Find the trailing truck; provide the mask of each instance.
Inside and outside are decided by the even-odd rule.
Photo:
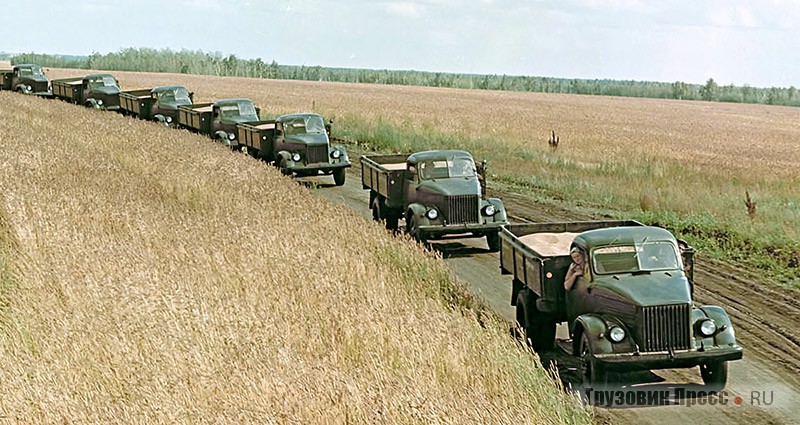
[[[245,122],[259,122],[259,110],[250,99],[225,99],[210,103],[203,103],[178,106],[178,126],[210,137],[233,149],[239,149],[239,144],[237,138],[237,124]]]
[[[80,77],[52,80],[53,96],[59,99],[78,104],[99,109],[116,111],[119,110],[119,98],[120,90],[118,81],[112,74],[96,73]]]
[[[147,120],[154,120],[166,126],[173,126],[177,124],[178,118],[178,107],[192,104],[193,93],[183,86],[174,85],[172,86],[162,86],[149,89],[130,90],[120,92],[120,111],[124,114]]]
[[[17,64],[10,70],[6,70],[0,71],[0,89],[5,90],[11,90],[25,94],[47,97],[53,96],[49,81],[39,65],[33,64]]]
[[[693,301],[694,249],[664,229],[645,225],[635,221],[590,221],[578,222],[510,224],[501,231],[500,261],[502,273],[512,275],[511,305],[516,306],[516,319],[528,343],[536,350],[549,350],[555,342],[556,323],[566,323],[569,328],[571,354],[580,357],[584,386],[598,388],[609,384],[609,372],[618,371],[700,367],[701,376],[708,389],[721,391],[727,383],[729,361],[741,359],[743,350],[737,343],[730,318],[721,306],[696,306]],[[569,290],[565,289],[565,280],[571,267],[584,269]]]
[[[397,230],[399,219],[404,218],[407,232],[419,242],[448,235],[462,235],[468,237],[485,237],[490,251],[495,252],[500,249],[499,232],[502,226],[508,224],[505,209],[501,200],[496,198],[484,199],[481,181],[485,181],[485,164],[478,168],[470,153],[462,150],[433,150],[404,155],[373,155],[361,157],[362,173],[362,188],[370,190],[369,205],[375,221],[385,220],[387,229]]]
[[[280,116],[274,120],[241,123],[237,124],[239,146],[242,151],[250,155],[274,164],[286,175],[309,176],[332,174],[336,186],[345,184],[346,169],[351,167],[347,152],[343,146],[338,145],[332,146],[330,142],[331,123],[326,124],[322,116],[311,113],[299,113]]]

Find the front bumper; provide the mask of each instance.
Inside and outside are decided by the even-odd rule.
[[[469,223],[445,225],[421,225],[417,228],[421,236],[436,236],[456,234],[473,233],[477,234],[486,233],[491,233],[499,231],[500,227],[507,224],[507,222],[492,222],[483,224],[477,223]]]
[[[305,164],[295,162],[287,167],[285,169],[294,173],[312,173],[316,171],[317,173],[322,172],[326,173],[331,172],[337,169],[349,168],[353,165],[349,162],[344,162],[336,164],[326,163],[319,163]]]
[[[703,351],[684,351],[671,353],[667,352],[641,353],[613,353],[596,355],[595,359],[604,365],[607,369],[620,370],[686,368],[697,366],[701,364],[721,362],[742,359],[743,351],[741,346],[735,345],[728,347],[710,348]]]

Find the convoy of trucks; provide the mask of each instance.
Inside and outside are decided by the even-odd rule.
[[[470,153],[460,150],[437,150],[420,152],[409,155],[376,155],[362,156],[362,188],[370,190],[369,205],[375,221],[385,220],[387,229],[397,230],[399,218],[404,218],[407,232],[420,242],[447,235],[463,235],[486,238],[489,251],[496,252],[500,247],[498,233],[503,225],[508,225],[504,206],[501,200],[496,198],[484,199],[476,165]]]
[[[476,164],[470,153],[462,150],[431,150],[400,155],[362,155],[362,188],[369,191],[369,205],[374,221],[385,221],[386,228],[396,232],[403,218],[406,232],[421,243],[444,237],[485,237],[490,252],[500,251],[500,272],[512,275],[510,304],[516,308],[516,320],[528,344],[538,352],[554,347],[557,323],[566,323],[569,333],[569,352],[581,359],[581,372],[585,386],[598,387],[608,384],[609,373],[622,370],[700,367],[701,377],[710,390],[722,390],[727,383],[728,362],[742,358],[742,347],[736,343],[733,326],[722,306],[696,306],[693,301],[694,269],[694,249],[664,229],[632,221],[606,221],[509,224],[502,200],[485,197],[486,163]],[[166,86],[121,92],[115,76],[98,72],[81,77],[54,80],[50,84],[38,65],[20,64],[7,71],[0,71],[0,89],[56,98],[99,109],[110,110],[207,135],[225,145],[279,167],[285,175],[307,176],[332,174],[337,187],[345,183],[345,170],[351,166],[345,147],[331,145],[331,124],[316,113],[284,114],[272,120],[260,120],[258,108],[248,99],[226,99],[208,103],[192,103],[193,95],[185,86]],[[578,276],[570,288],[564,282],[569,273]]]
[[[500,262],[502,273],[512,275],[511,304],[516,307],[516,318],[531,346],[538,351],[553,347],[556,323],[568,324],[572,354],[581,358],[583,381],[595,387],[608,385],[608,371],[625,370],[699,367],[703,381],[711,390],[721,390],[727,383],[728,361],[742,359],[742,348],[737,344],[732,324],[726,312],[719,306],[695,306],[692,299],[693,249],[666,230],[632,221],[596,221],[582,222],[508,224],[501,232]],[[582,256],[585,272],[568,291],[563,285],[574,253]]]
[[[0,90],[12,90],[20,93],[45,97],[52,97],[52,91],[50,87],[50,83],[39,65],[33,64],[17,64],[10,70],[4,70],[0,71]]]

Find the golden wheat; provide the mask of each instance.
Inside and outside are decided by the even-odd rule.
[[[0,337],[0,381],[3,385],[0,417],[22,422],[231,423],[412,423],[586,423],[589,415],[569,396],[559,391],[534,358],[520,351],[500,324],[489,318],[486,330],[477,324],[473,312],[451,307],[430,292],[452,279],[440,259],[426,256],[411,242],[395,239],[346,208],[325,203],[263,163],[229,151],[200,136],[65,103],[0,92],[0,125],[0,247],[1,299],[6,301]]]

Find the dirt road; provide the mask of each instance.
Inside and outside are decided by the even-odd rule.
[[[732,318],[740,344],[744,347],[744,359],[730,363],[729,383],[725,395],[714,397],[688,395],[677,400],[670,398],[669,405],[638,407],[595,407],[597,423],[630,424],[673,424],[712,423],[785,424],[800,423],[800,347],[800,304],[797,293],[771,289],[756,274],[729,264],[703,257],[701,252],[696,261],[696,303],[701,304],[715,304],[723,306]],[[441,253],[447,263],[473,293],[482,297],[491,308],[510,322],[514,320],[514,311],[510,304],[510,279],[499,273],[498,254],[488,252],[485,240],[481,239],[446,239],[433,242],[432,246]],[[612,397],[627,397],[634,390],[650,394],[666,391],[675,394],[680,391],[703,391],[698,368],[625,373],[617,378],[626,385]],[[504,200],[511,221],[548,221],[597,219],[603,217],[567,210],[556,206],[537,203],[526,196],[505,191],[489,183],[488,192]],[[354,167],[348,172],[347,183],[341,187],[334,187],[328,178],[304,178],[318,195],[351,208],[369,219],[368,191],[361,188],[359,162],[354,154]],[[576,372],[577,362],[560,347],[542,355],[543,362],[556,365],[564,382],[574,388],[580,388],[580,378]],[[558,333],[561,347],[565,345],[567,330],[560,326]]]

